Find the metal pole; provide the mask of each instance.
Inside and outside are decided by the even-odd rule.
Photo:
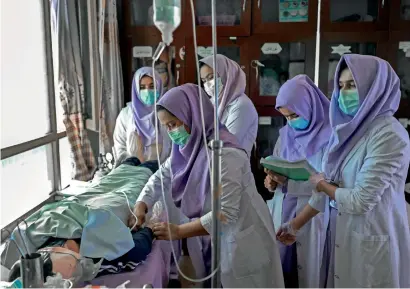
[[[211,145],[212,151],[212,180],[211,186],[213,199],[212,206],[212,272],[214,272],[217,268],[218,270],[212,278],[212,288],[221,288],[220,272],[219,268],[220,260],[220,246],[221,242],[220,219],[219,220],[220,212],[220,199],[222,191],[221,188],[221,151],[224,143],[219,138],[219,123],[218,114],[219,102],[218,98],[219,94],[216,78],[217,78],[217,63],[216,59],[217,51],[217,42],[216,9],[216,0],[212,0],[212,34],[213,56],[213,65],[215,86],[214,87],[215,106],[214,115],[214,135],[215,139],[213,140]]]
[[[46,67],[47,84],[48,100],[50,123],[50,130],[52,134],[56,137],[51,144],[52,161],[53,181],[53,191],[61,190],[61,174],[60,167],[59,144],[59,140],[57,137],[57,127],[56,108],[55,95],[54,78],[53,53],[52,48],[51,23],[50,0],[42,0],[43,35],[44,43],[45,47],[46,61],[45,65]]]

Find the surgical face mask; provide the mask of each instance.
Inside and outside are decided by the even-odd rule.
[[[306,129],[309,125],[309,121],[299,116],[299,117],[289,120],[288,119],[288,124],[293,128],[297,130],[302,130]]]
[[[338,101],[339,107],[343,113],[350,116],[354,116],[358,110],[360,105],[359,96],[357,90],[340,90],[339,95]]]
[[[142,89],[139,94],[141,101],[146,105],[150,105],[148,106],[154,105],[156,98],[157,100],[159,96],[159,92],[157,91],[156,95],[155,92],[153,89]]]
[[[170,138],[174,143],[180,146],[184,146],[187,143],[190,136],[190,135],[186,130],[183,124],[175,129],[174,130],[168,131]]]
[[[214,92],[215,82],[215,78],[204,83],[204,88],[206,92],[210,97],[214,97]],[[218,93],[220,96],[221,90],[222,92],[223,86],[222,81],[220,77],[218,77],[216,81],[217,81],[218,89]]]

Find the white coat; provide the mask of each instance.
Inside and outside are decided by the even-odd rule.
[[[258,115],[255,107],[247,95],[242,95],[236,99],[228,104],[220,117],[220,122],[226,126],[229,132],[233,134],[237,139],[242,148],[247,152],[248,157],[250,157],[253,145],[256,141],[257,134],[258,128]]]
[[[323,287],[325,284],[320,284],[321,268],[326,238],[326,233],[329,220],[329,203],[328,198],[321,198],[321,202],[317,203],[313,203],[313,207],[321,212],[305,225],[301,229],[297,237],[296,243],[298,271],[298,280],[300,288],[314,288]],[[287,194],[292,195],[297,197],[296,215],[309,203],[314,187],[309,181],[298,181],[288,180],[287,185]],[[282,206],[285,194],[282,191],[282,187],[280,185],[275,191],[273,199],[268,201],[268,206],[272,216],[275,227],[277,230],[282,223]],[[325,148],[324,148],[308,159],[309,164],[319,172],[321,169],[323,156]],[[278,139],[273,154],[278,157],[280,150],[280,142]]]
[[[134,121],[131,102],[129,102],[126,107],[122,109],[117,118],[113,136],[114,142],[114,152],[115,166],[117,166],[128,157],[137,157],[137,149],[139,140]],[[160,125],[163,140],[162,147],[160,154],[160,158],[162,162],[169,156],[171,149],[171,141],[165,129]],[[144,147],[144,154],[145,160],[157,160],[156,146],[154,145]]]
[[[380,117],[373,122],[371,127],[353,148],[341,165],[341,180],[340,187],[336,190],[335,197],[338,209],[336,224],[335,251],[335,266],[334,283],[336,288],[371,287],[410,288],[410,237],[409,226],[406,214],[406,205],[403,192],[410,159],[410,149],[408,133],[394,117]]]
[[[257,191],[252,173],[250,168],[249,159],[243,151],[231,148],[222,149],[221,166],[222,191],[221,203],[221,209],[227,221],[222,227],[221,248],[221,280],[224,288],[261,287],[271,288],[284,286],[279,253],[276,241],[275,230],[266,205]],[[146,203],[150,209],[161,194],[159,169],[150,179],[141,193],[138,200]],[[205,214],[200,218],[202,226],[210,235],[212,231],[211,193],[207,195],[204,210]],[[165,192],[170,192],[171,179],[170,158],[162,165]],[[188,246],[190,255],[193,260],[197,275],[201,276],[201,264],[195,264],[198,253],[191,250],[192,246]],[[201,247],[198,243],[196,248]]]

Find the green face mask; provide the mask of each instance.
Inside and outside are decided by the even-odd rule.
[[[358,110],[360,106],[359,96],[357,90],[341,90],[339,93],[338,104],[339,102],[339,107],[343,113],[350,116],[354,116]]]
[[[170,139],[176,144],[180,146],[183,146],[188,142],[190,135],[186,130],[183,124],[177,128],[168,132]]]
[[[156,95],[155,96],[155,91],[152,89],[143,89],[142,91],[141,89],[139,95],[141,100],[145,105],[149,105],[150,106],[155,104],[155,100],[158,99],[159,95],[159,94],[158,90]]]

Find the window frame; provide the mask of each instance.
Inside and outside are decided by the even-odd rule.
[[[50,145],[51,149],[50,156],[47,161],[48,165],[52,168],[52,174],[51,178],[52,182],[52,191],[48,199],[45,200],[23,215],[16,220],[10,223],[1,229],[1,242],[2,242],[9,237],[7,232],[11,232],[17,225],[20,222],[47,203],[54,202],[57,194],[61,189],[60,151],[59,150],[59,140],[66,137],[66,131],[60,132],[57,131],[56,100],[55,94],[53,61],[52,42],[50,15],[50,0],[41,0],[43,25],[43,39],[44,43],[46,60],[44,64],[46,67],[46,74],[48,101],[50,128],[50,132],[44,136],[21,143],[7,147],[1,149],[1,160],[9,158],[45,145]]]

